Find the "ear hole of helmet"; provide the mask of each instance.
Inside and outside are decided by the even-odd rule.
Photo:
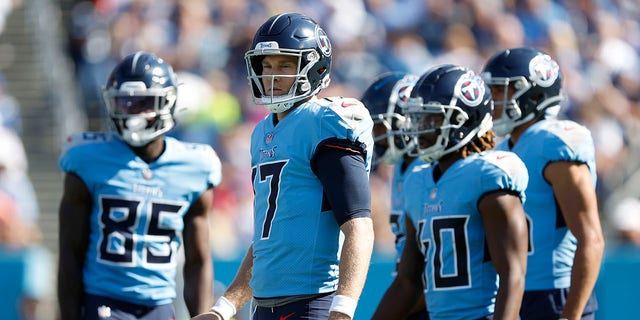
[[[307,92],[311,89],[311,86],[308,80],[300,80],[299,83],[299,90],[298,94],[303,94]]]
[[[531,102],[533,105],[537,105],[542,101],[546,98],[545,97],[544,94],[538,94],[534,96],[532,95],[528,97]]]
[[[320,57],[318,53],[315,51],[310,51],[305,55],[304,64],[309,63],[315,62],[319,61]]]
[[[469,119],[469,116],[465,113],[461,112],[457,112],[456,116],[456,123],[464,125]]]
[[[521,110],[517,105],[518,104],[507,104],[505,112],[506,112],[506,114],[510,119],[515,120],[519,119],[522,115],[522,111]]]
[[[300,73],[307,76],[306,79],[299,79],[299,84],[298,89],[300,90],[299,94],[306,94],[318,87],[319,83],[313,83],[313,77],[308,76],[313,72],[317,73],[318,75],[322,75],[326,69],[325,67],[317,67],[316,64],[320,60],[320,56],[318,52],[314,50],[303,53],[303,57],[300,68]]]

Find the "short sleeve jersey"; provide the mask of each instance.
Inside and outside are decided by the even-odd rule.
[[[402,168],[404,161],[399,163],[394,166],[394,173],[392,179],[392,183],[390,221],[391,230],[395,237],[396,261],[396,270],[404,247],[406,232],[405,219],[403,209],[403,198],[402,193],[404,189],[404,181],[407,176],[411,172],[417,167],[429,166],[430,164],[419,158],[415,158],[403,171]]]
[[[440,178],[436,183],[433,178],[435,165],[417,169],[406,178],[404,185],[404,193],[405,211],[415,227],[420,249],[425,254],[425,269],[423,275],[426,300],[431,319],[477,319],[493,313],[498,287],[498,276],[489,255],[481,214],[478,209],[478,204],[484,195],[496,191],[503,190],[515,193],[524,201],[528,177],[526,169],[521,160],[513,153],[500,151],[486,151],[480,154],[476,153],[454,163]]]
[[[344,141],[340,145],[346,148],[353,148],[365,157],[366,171],[370,170],[373,141],[372,134],[372,121],[367,110],[359,100],[348,98],[326,98],[311,100],[292,109],[276,126],[274,120],[275,114],[271,114],[257,124],[252,134],[251,147],[252,180],[255,193],[254,210],[253,269],[250,283],[255,297],[264,298],[330,292],[336,290],[339,276],[338,266],[341,247],[340,230],[333,213],[323,194],[323,186],[311,167],[314,157],[323,144],[339,141]]]
[[[165,136],[165,152],[155,161],[149,164],[138,157],[128,145],[111,133],[84,133],[70,136],[58,164],[63,171],[78,176],[89,190],[93,203],[90,219],[90,240],[83,272],[84,288],[87,293],[104,296],[143,305],[157,305],[171,303],[176,296],[175,285],[177,255],[181,242],[181,237],[184,226],[183,218],[193,202],[205,191],[221,183],[221,163],[213,149],[208,145],[185,143]]]
[[[528,258],[525,290],[546,290],[560,288],[569,288],[571,272],[577,243],[576,239],[567,227],[565,221],[556,201],[552,187],[545,179],[543,175],[544,170],[550,163],[558,161],[566,161],[586,164],[589,168],[594,186],[596,182],[595,152],[592,138],[588,129],[572,121],[551,119],[537,122],[527,129],[512,148],[509,147],[509,140],[505,139],[495,149],[509,150],[517,154],[526,165],[529,173],[529,184],[527,188],[527,202],[524,208],[530,224],[531,249]]]

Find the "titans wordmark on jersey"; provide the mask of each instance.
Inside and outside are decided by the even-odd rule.
[[[219,184],[221,180],[221,166],[219,158],[209,145],[185,143],[165,136],[166,150],[155,162],[147,163],[133,153],[128,145],[111,133],[82,133],[71,136],[64,146],[59,165],[64,172],[76,175],[84,182],[92,196],[93,204],[90,220],[91,232],[84,272],[85,292],[145,305],[156,305],[170,303],[175,296],[176,254],[181,242],[181,236],[184,225],[183,217],[193,202],[206,190]]]

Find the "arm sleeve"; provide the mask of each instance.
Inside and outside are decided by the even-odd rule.
[[[370,208],[371,198],[368,174],[366,170],[365,160],[362,153],[350,148],[333,147],[330,145],[325,145],[320,148],[313,161],[312,166],[323,186],[324,192],[323,198],[327,201],[334,213],[339,226],[353,218],[364,217],[370,217]]]

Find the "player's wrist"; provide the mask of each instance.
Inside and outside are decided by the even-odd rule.
[[[341,295],[335,295],[332,300],[332,302],[329,311],[332,312],[339,312],[347,315],[353,319],[357,305],[357,301],[354,299],[347,296]]]
[[[213,307],[209,310],[216,313],[224,320],[229,320],[235,315],[237,311],[235,306],[233,303],[223,296],[221,296],[216,302]]]
[[[214,316],[213,320],[223,320],[223,318],[219,313],[215,311],[210,310],[205,313],[205,314]]]

